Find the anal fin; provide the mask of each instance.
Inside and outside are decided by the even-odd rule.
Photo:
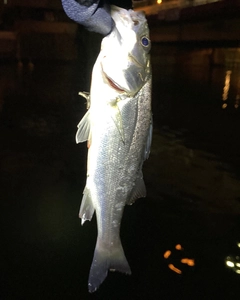
[[[125,204],[132,205],[135,201],[136,200],[140,198],[146,197],[146,189],[144,181],[142,176],[142,172],[141,171],[141,176],[138,177],[135,183],[135,185],[132,191],[131,195],[129,199]]]

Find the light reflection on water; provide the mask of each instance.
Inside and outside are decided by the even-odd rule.
[[[227,267],[232,271],[239,275],[240,275],[240,248],[239,250],[240,246],[240,243],[237,243],[238,250],[238,254],[232,254],[226,257],[225,261],[226,267]]]
[[[225,109],[230,105],[231,105],[236,109],[238,109],[239,105],[240,95],[240,69],[234,69],[232,70],[228,70],[226,71],[224,87],[223,88],[222,100],[224,101],[222,105],[222,108]],[[229,94],[229,90],[232,89],[233,91],[230,97]]]
[[[192,258],[190,258],[186,257],[184,249],[181,244],[176,244],[173,250],[174,251],[168,250],[166,250],[163,255],[166,260],[168,264],[168,268],[172,271],[178,274],[182,274],[183,272],[182,267],[186,266],[190,267],[194,267],[195,265],[195,260]]]
[[[225,80],[225,84],[223,90],[222,100],[225,101],[228,99],[228,95],[230,86],[230,81],[232,72],[231,70],[227,70],[226,73]],[[225,102],[222,106],[222,108],[226,108],[227,106],[227,105]]]
[[[173,84],[173,88],[178,90],[181,85],[181,91],[188,89],[190,94],[194,88],[197,92],[199,97],[204,96],[209,98],[207,100],[210,105],[214,103],[222,107],[221,99],[225,102],[224,108],[230,106],[237,109],[240,96],[240,48],[231,49],[196,49],[180,48],[171,47],[165,48],[161,48],[161,45],[157,45],[155,49],[153,49],[153,66],[156,84],[160,84],[161,81],[167,84]]]

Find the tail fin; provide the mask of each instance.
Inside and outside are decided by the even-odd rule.
[[[131,271],[128,263],[125,256],[122,246],[120,241],[117,246],[110,249],[106,249],[101,247],[99,247],[99,243],[97,243],[94,254],[94,256],[90,271],[88,283],[88,289],[90,293],[96,291],[101,284],[105,279],[108,273],[108,270],[113,271],[118,271],[130,275]]]

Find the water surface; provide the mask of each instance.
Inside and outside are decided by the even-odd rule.
[[[1,258],[1,286],[0,299],[202,299],[230,299],[237,296],[240,291],[239,285],[240,225],[240,186],[239,182],[240,148],[239,130],[240,126],[239,106],[240,80],[239,49],[232,49],[216,52],[222,58],[213,57],[214,49],[201,49],[153,45],[152,56],[153,78],[153,106],[154,130],[151,154],[144,167],[144,175],[148,193],[147,198],[138,200],[133,206],[125,208],[121,232],[124,249],[132,271],[131,277],[112,272],[98,291],[91,296],[87,291],[87,281],[96,239],[96,218],[81,227],[78,217],[78,212],[85,183],[87,145],[75,145],[76,125],[86,111],[85,100],[77,95],[78,91],[89,89],[89,69],[82,68],[81,62],[34,61],[33,65],[26,62],[20,67],[10,61],[0,65],[0,156],[2,253]],[[180,262],[184,257],[194,261],[194,266]],[[169,249],[171,253],[166,259],[164,255]]]

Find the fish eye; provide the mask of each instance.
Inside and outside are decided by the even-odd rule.
[[[150,40],[146,37],[145,36],[141,38],[141,43],[144,47],[148,47],[150,44]]]

